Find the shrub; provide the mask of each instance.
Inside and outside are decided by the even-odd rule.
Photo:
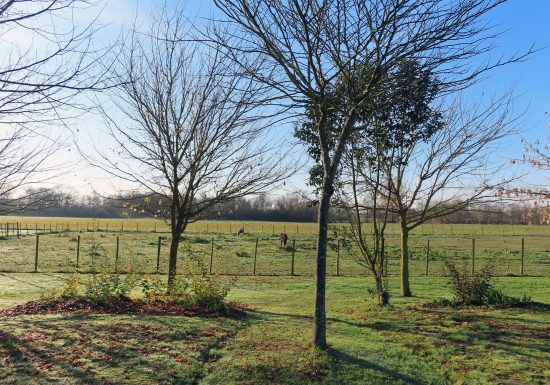
[[[464,306],[519,306],[530,302],[530,297],[517,298],[506,295],[494,286],[492,279],[494,275],[495,263],[493,262],[488,263],[480,270],[471,274],[467,265],[459,269],[451,260],[444,260],[446,276],[449,278],[449,283],[453,291],[454,297],[451,301],[443,300],[439,301],[441,305]]]
[[[491,280],[493,276],[494,268],[494,263],[488,263],[480,270],[471,275],[467,265],[459,269],[454,263],[447,259],[445,262],[445,272],[450,281],[450,285],[453,291],[455,302],[460,305],[484,305],[489,291],[492,286]]]
[[[78,292],[79,284],[79,274],[77,270],[75,272],[64,279],[65,284],[61,287],[60,297],[64,299],[74,299],[79,297],[79,290]]]
[[[244,251],[236,251],[235,253],[237,257],[244,258],[250,258],[252,257],[248,252]]]
[[[91,300],[101,302],[111,302],[123,299],[128,299],[132,289],[137,286],[137,277],[133,274],[128,274],[121,277],[120,275],[112,273],[101,272],[101,273],[93,275],[92,278],[84,283],[85,289],[85,297]]]

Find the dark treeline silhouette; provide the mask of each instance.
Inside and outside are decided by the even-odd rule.
[[[142,200],[134,195],[131,199],[126,196],[106,197],[95,194],[81,195],[45,189],[28,190],[25,196],[32,196],[35,201],[37,194],[43,195],[38,203],[33,203],[18,215],[31,216],[70,217],[93,218],[144,218],[151,217],[151,212],[134,211],[126,202],[131,201]],[[262,195],[253,197],[237,199],[216,205],[203,213],[200,219],[209,220],[275,221],[296,222],[315,222],[317,218],[317,208],[311,205],[311,201],[300,194],[294,193],[281,196],[271,196]],[[526,203],[506,204],[492,203],[456,212],[429,222],[433,223],[494,224],[545,224],[546,218],[543,211],[538,206]],[[344,220],[343,214],[333,209],[333,222]],[[389,217],[389,222],[398,222],[398,217]]]

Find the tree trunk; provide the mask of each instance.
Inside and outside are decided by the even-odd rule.
[[[400,260],[401,268],[400,276],[401,280],[401,295],[404,297],[411,297],[412,295],[409,284],[409,253],[408,244],[409,234],[409,230],[403,220],[401,220],[401,242],[400,246],[401,250],[401,256]]]
[[[177,269],[177,261],[179,242],[180,235],[172,234],[172,238],[170,248],[169,260],[168,281],[168,291],[170,291],[173,287],[175,280]]]
[[[384,289],[384,287],[381,274],[375,277],[377,296],[378,303],[380,306],[384,306],[388,304],[389,300],[389,296],[387,292]]]
[[[326,287],[326,258],[328,235],[328,226],[330,202],[332,189],[331,183],[325,181],[321,192],[318,216],[318,233],[317,244],[316,267],[315,309],[314,318],[313,342],[316,347],[323,349],[327,347],[326,340],[326,307],[325,303]]]

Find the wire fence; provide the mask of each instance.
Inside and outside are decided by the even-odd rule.
[[[57,231],[37,227],[28,231],[16,225],[6,227],[0,238],[0,272],[71,272],[78,268],[82,273],[104,270],[122,272],[167,273],[170,239],[168,234],[157,232],[87,230],[71,231]],[[276,234],[247,234],[240,236],[233,234],[189,233],[179,241],[178,272],[193,268],[200,263],[214,273],[233,275],[291,275],[314,276],[315,270],[316,238],[308,234],[294,234],[284,247]],[[495,261],[497,275],[527,275],[550,276],[550,243],[547,236],[488,235],[475,237],[439,235],[434,237],[427,234],[410,238],[410,276],[442,275],[444,258],[479,268],[489,261]],[[344,276],[359,276],[368,274],[364,267],[359,266],[352,255],[343,247],[338,239],[330,239],[327,257],[328,274]],[[386,239],[385,255],[388,261],[387,275],[398,275],[400,259],[399,237],[390,235]]]

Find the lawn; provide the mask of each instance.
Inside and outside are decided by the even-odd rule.
[[[316,351],[310,347],[312,320],[313,279],[309,276],[238,276],[228,298],[246,308],[241,316],[200,317],[104,314],[82,312],[8,317],[0,320],[0,384],[15,384],[290,384],[545,384],[549,382],[550,339],[548,306],[531,309],[456,309],[420,307],[421,303],[450,294],[443,277],[413,277],[412,287],[415,298],[399,298],[396,277],[389,277],[392,306],[381,310],[372,304],[367,289],[372,286],[370,279],[361,277],[330,277],[328,281],[328,352]],[[64,274],[2,273],[0,277],[0,309],[37,298],[63,283]],[[500,277],[496,285],[509,295],[531,295],[535,301],[550,303],[550,279],[542,277]]]

